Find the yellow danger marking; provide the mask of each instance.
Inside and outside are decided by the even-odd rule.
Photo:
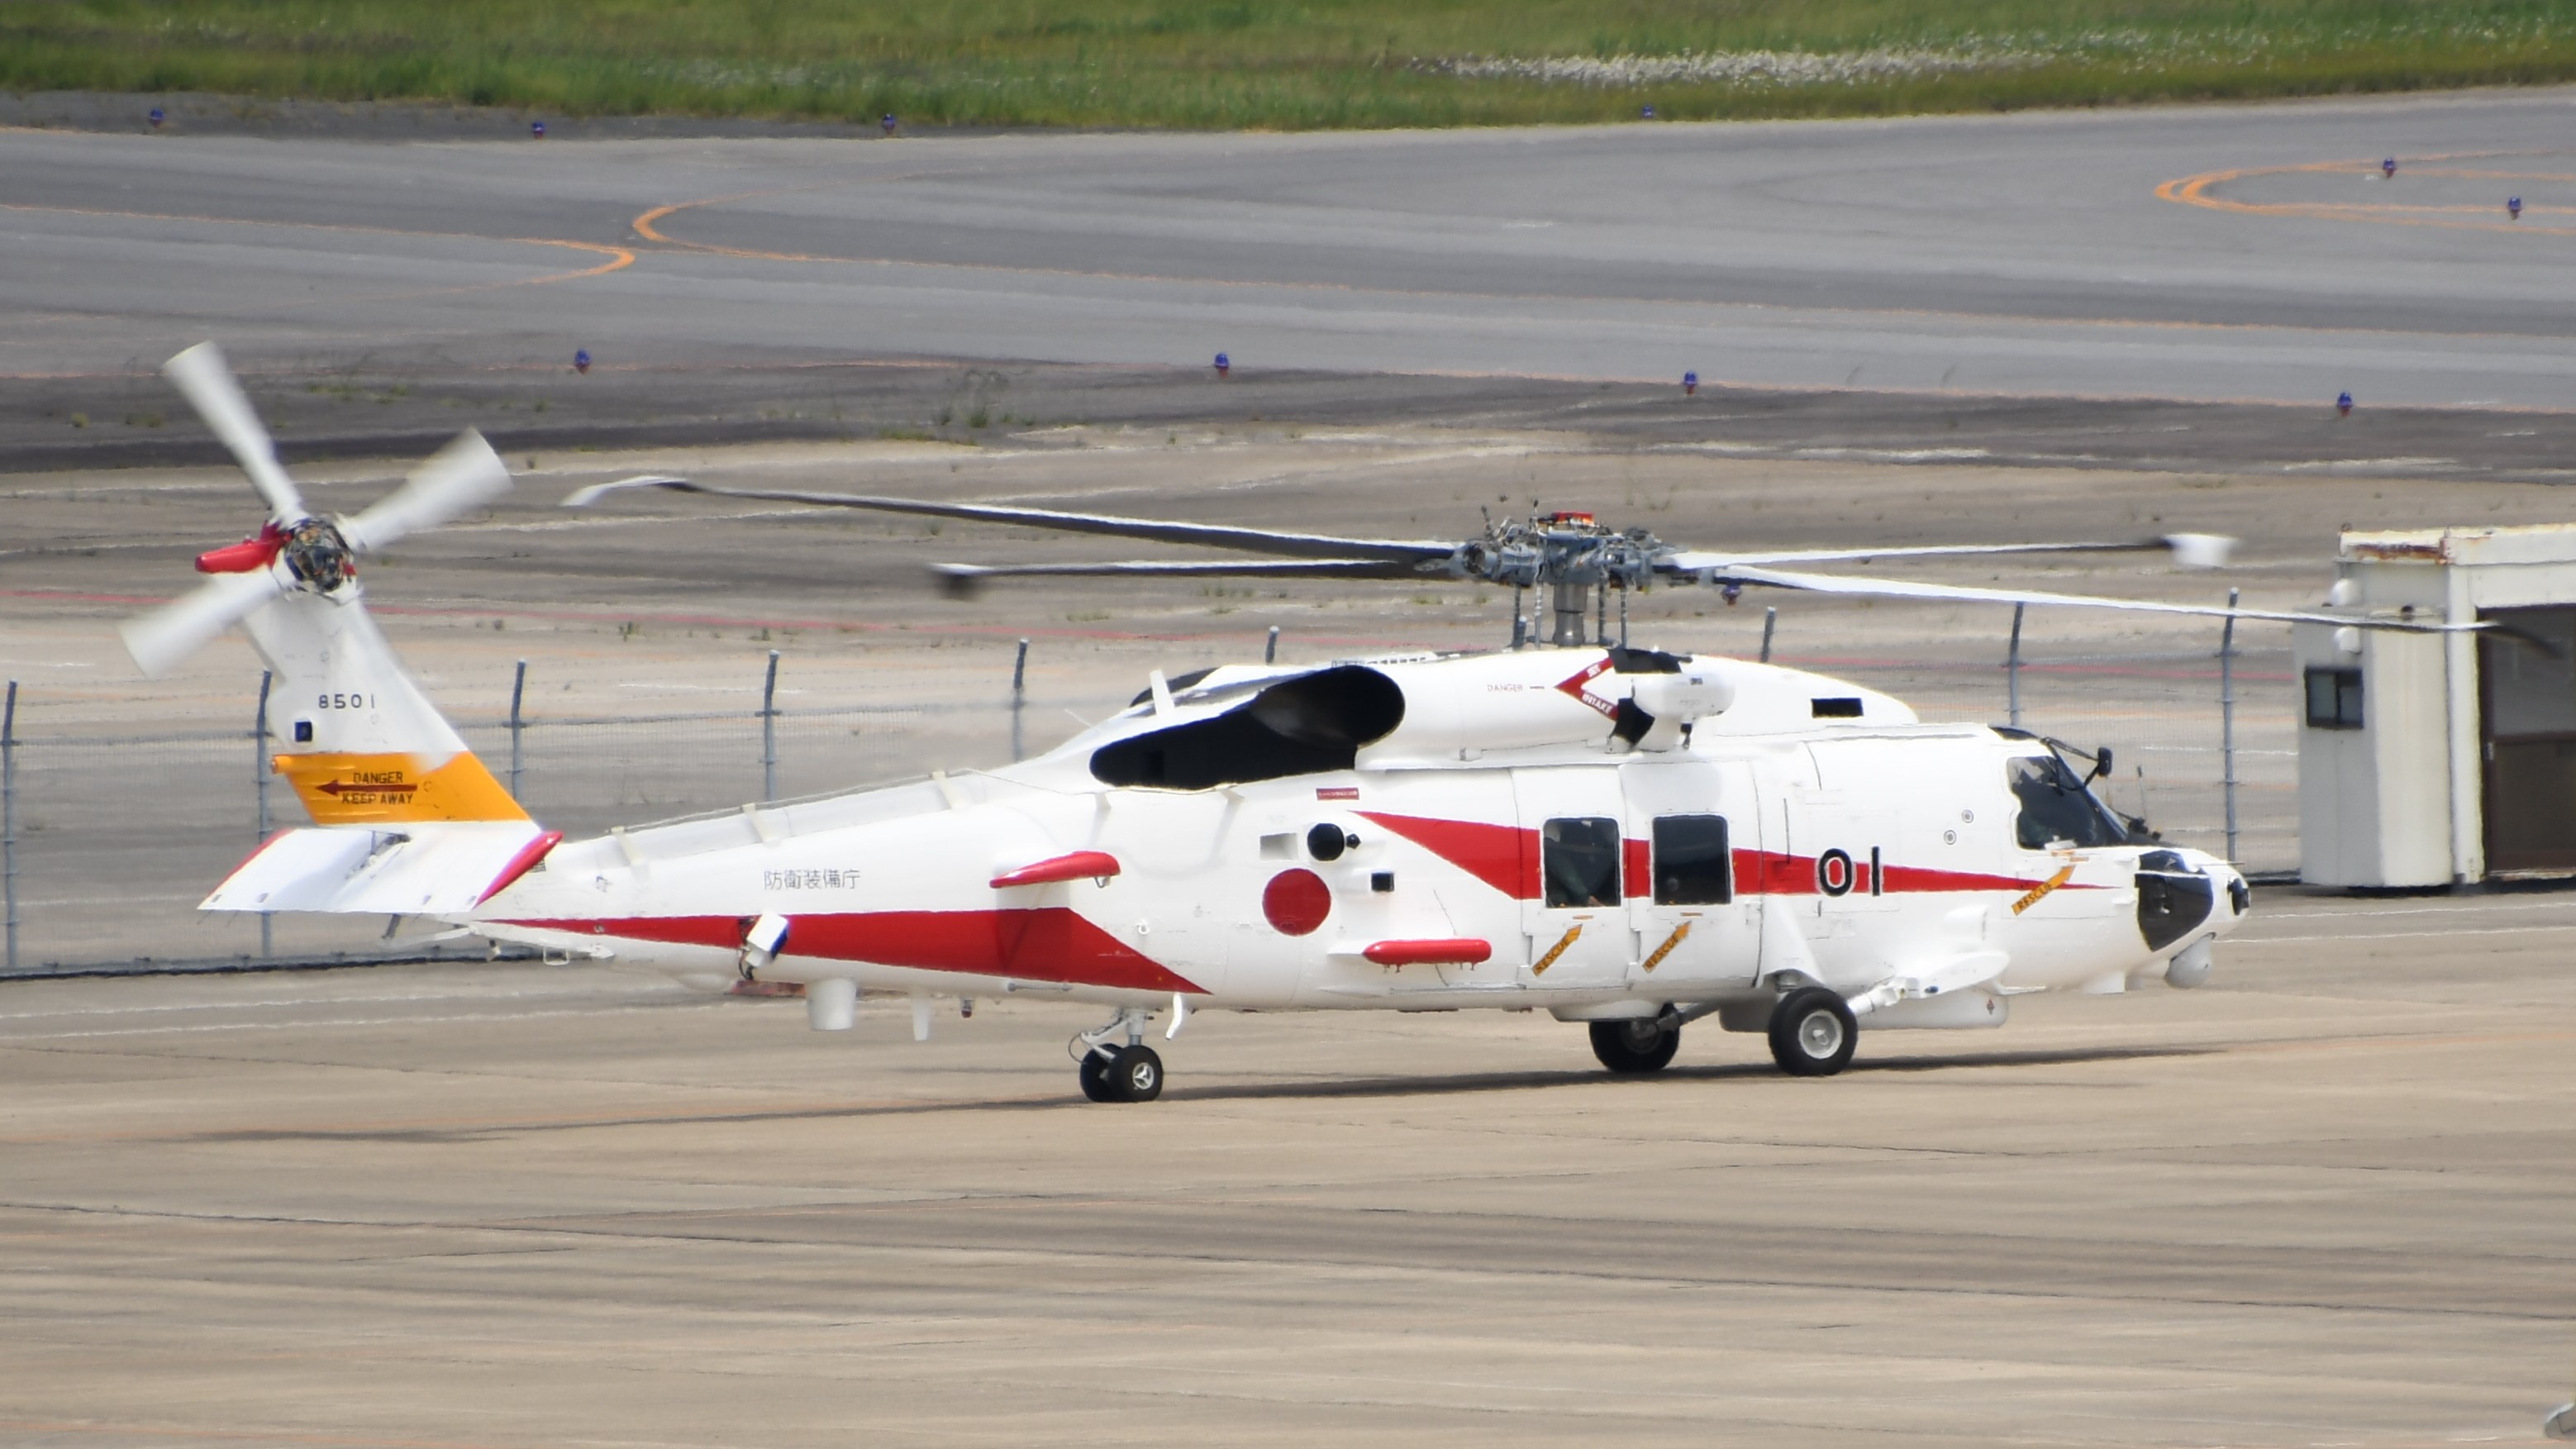
[[[1689,921],[1682,921],[1672,933],[1642,964],[1642,971],[1650,973],[1689,935],[1693,923]]]
[[[1562,938],[1541,957],[1532,967],[1532,976],[1543,975],[1580,936],[1585,926],[1578,924],[1569,929]]]
[[[2052,876],[2019,898],[2012,907],[2013,914],[2019,915],[2068,882],[2074,873],[2074,867],[2070,865],[2060,869]]]

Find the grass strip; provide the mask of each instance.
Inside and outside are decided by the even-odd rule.
[[[11,90],[196,91],[261,98],[452,103],[585,115],[670,114],[866,122],[890,112],[915,125],[1297,129],[1597,122],[1654,114],[1671,119],[1876,115],[2545,83],[2576,79],[2576,0],[1696,0],[1422,0],[1406,6],[1343,0],[871,0],[12,0],[0,6],[0,86]]]

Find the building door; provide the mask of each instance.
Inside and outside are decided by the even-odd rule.
[[[2536,608],[2487,611],[2481,617],[2503,627],[2479,636],[2484,837],[2489,874],[2576,872],[2576,608]]]

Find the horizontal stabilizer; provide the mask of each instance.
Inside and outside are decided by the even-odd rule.
[[[521,820],[488,822],[426,822],[395,829],[358,826],[327,826],[288,830],[272,837],[201,903],[200,910],[271,913],[287,911],[443,915],[466,912],[537,864],[561,835]]]

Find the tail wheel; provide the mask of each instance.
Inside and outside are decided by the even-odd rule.
[[[1776,1063],[1789,1075],[1830,1076],[1847,1067],[1856,1045],[1857,1029],[1854,1016],[1839,994],[1822,987],[1810,987],[1791,992],[1775,1005],[1767,1032]]]
[[[1617,1074],[1646,1074],[1661,1070],[1671,1062],[1678,1051],[1679,1027],[1667,1027],[1652,1019],[1593,1022],[1589,1032],[1592,1049],[1603,1066]]]
[[[1106,1072],[1111,1101],[1144,1102],[1158,1099],[1163,1087],[1164,1074],[1159,1055],[1149,1047],[1137,1044],[1119,1050]]]

